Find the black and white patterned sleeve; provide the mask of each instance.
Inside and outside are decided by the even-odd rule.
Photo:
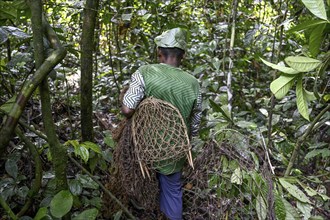
[[[191,124],[191,136],[194,137],[198,135],[199,128],[201,120],[202,112],[202,99],[201,92],[199,92],[197,99],[197,101],[192,113]]]
[[[140,103],[144,96],[145,86],[143,78],[139,71],[137,70],[133,75],[132,73],[131,82],[130,80],[129,88],[125,94],[123,100],[123,105],[131,109],[136,109],[137,105]]]

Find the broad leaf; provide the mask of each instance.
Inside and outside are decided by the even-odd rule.
[[[77,216],[72,219],[73,220],[84,220],[89,219],[87,220],[92,220],[96,219],[96,218],[98,214],[98,210],[95,208],[91,208],[93,209],[89,209],[84,211]]]
[[[260,194],[257,196],[256,203],[256,209],[257,215],[259,220],[263,220],[266,219],[267,215],[267,206],[262,196]]]
[[[314,59],[306,57],[300,56],[290,56],[286,58],[285,57],[285,62],[292,68],[300,72],[308,72],[313,70],[319,66],[321,62],[321,61]]]
[[[299,181],[297,181],[302,188],[304,189],[308,196],[314,196],[318,194],[318,192],[305,184]]]
[[[86,141],[87,142],[83,142],[82,145],[87,148],[93,150],[95,152],[100,154],[101,153],[101,149],[100,146],[92,142]]]
[[[4,43],[8,40],[8,36],[7,32],[0,27],[0,45]]]
[[[16,102],[15,103],[17,96],[15,95],[6,102],[4,104],[0,106],[0,110],[4,111],[5,113],[9,113],[11,110],[13,106]]]
[[[310,202],[307,196],[296,186],[286,181],[285,178],[279,178],[279,181],[280,183],[283,187],[285,189],[294,197],[298,200],[305,203],[310,203]]]
[[[221,63],[221,61],[216,57],[212,59],[212,63],[215,69],[218,71],[220,67]]]
[[[76,196],[80,195],[82,192],[82,186],[80,182],[78,180],[74,179],[72,180],[70,180],[69,183],[69,188],[71,193]]]
[[[305,96],[304,89],[302,83],[302,76],[298,78],[296,88],[296,96],[297,96],[296,100],[299,113],[307,120],[309,121],[309,116],[308,107],[307,98]]]
[[[122,215],[122,210],[118,211],[114,216],[113,219],[116,220],[120,220]]]
[[[282,99],[288,92],[292,86],[296,77],[297,76],[286,76],[282,75],[271,83],[270,85],[270,89],[277,99]]]
[[[232,122],[231,116],[230,116],[229,112],[224,109],[222,109],[224,108],[210,99],[209,100],[210,104],[212,108],[215,112],[221,112],[222,114],[227,120]]]
[[[306,154],[305,159],[310,159],[315,157],[316,156],[320,155],[324,158],[326,158],[330,156],[330,150],[326,148],[322,149],[315,149],[307,153],[307,156]]]
[[[25,39],[30,37],[31,36],[25,33],[25,32],[20,29],[16,27],[10,26],[2,26],[3,29],[7,31],[7,33],[19,39]]]
[[[317,100],[317,99],[314,94],[313,92],[307,91],[305,88],[304,91],[304,95],[306,98],[307,102],[309,102]]]
[[[302,0],[302,1],[304,4],[315,16],[320,18],[324,20],[327,20],[327,17],[325,7],[324,0]]]
[[[285,220],[299,220],[301,219],[298,212],[297,211],[288,201],[283,198],[282,199],[283,203],[285,207],[286,212],[286,216]]]
[[[12,160],[13,159],[8,159],[5,164],[5,169],[7,173],[15,179],[17,178],[18,171],[18,167],[16,161]]]
[[[242,179],[242,173],[239,167],[238,168],[237,167],[231,177],[231,183],[235,183],[239,185],[241,185],[243,180]]]
[[[35,217],[34,216],[34,220],[40,220],[44,218],[47,214],[48,210],[47,207],[43,207],[39,208],[39,209]]]
[[[81,183],[84,188],[97,189],[98,189],[99,185],[90,177],[86,175],[77,175],[77,180]]]
[[[85,146],[81,145],[77,148],[75,148],[75,151],[74,151],[76,155],[79,155],[84,162],[87,163],[87,162],[89,158],[89,152],[87,148]]]
[[[302,213],[303,219],[304,220],[308,220],[311,216],[312,206],[310,204],[306,203],[302,203],[298,201],[297,203],[297,207],[300,211]]]
[[[253,123],[255,122],[247,121],[239,121],[235,124],[238,126],[242,128],[256,129],[258,127],[257,124]]]
[[[274,64],[267,61],[261,58],[259,59],[261,59],[263,63],[272,68],[280,71],[287,74],[297,74],[300,72],[296,70],[291,68],[279,65]]]
[[[112,135],[109,131],[105,131],[105,135],[104,142],[108,147],[113,148],[115,147],[115,143],[112,137]]]
[[[61,218],[71,210],[73,202],[73,198],[71,193],[67,190],[63,190],[61,191],[55,195],[50,204],[50,211],[53,216],[57,218]]]
[[[328,22],[327,21],[321,20],[309,20],[307,21],[297,25],[289,30],[288,29],[288,33],[300,31],[308,29],[316,26],[320,24],[324,24]]]
[[[313,57],[314,57],[319,53],[322,41],[323,36],[323,32],[326,26],[326,24],[322,24],[315,27],[315,28],[312,32],[309,39],[309,49]]]

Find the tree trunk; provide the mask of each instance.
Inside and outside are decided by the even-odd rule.
[[[95,23],[97,16],[97,12],[99,1],[97,0],[87,0],[85,5],[83,23],[81,43],[81,125],[82,141],[93,141],[93,124],[92,120],[93,112],[92,94],[93,78],[93,52],[95,47],[94,42],[94,37]]]
[[[46,76],[45,78],[41,83],[39,87],[41,99],[42,114],[43,118],[45,132],[47,136],[48,141],[50,150],[52,156],[55,173],[56,182],[57,190],[67,189],[66,169],[67,159],[68,161],[67,154],[65,147],[61,145],[56,134],[55,127],[52,117],[49,89],[47,78]],[[42,64],[44,60],[44,54],[43,37],[45,32],[44,29],[49,29],[43,25],[42,8],[42,4],[41,0],[35,0],[31,2],[32,19],[33,38],[35,53],[36,68],[39,68]]]

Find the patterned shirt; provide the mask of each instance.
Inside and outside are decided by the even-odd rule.
[[[135,109],[145,96],[145,86],[144,79],[138,69],[132,76],[129,88],[125,94],[123,100],[123,105],[131,109]],[[191,136],[197,136],[201,119],[202,111],[202,97],[200,91],[197,98],[197,101],[192,113],[191,124]]]

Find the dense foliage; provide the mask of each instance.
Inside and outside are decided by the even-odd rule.
[[[225,179],[215,175],[210,177],[210,188],[217,186],[221,196],[226,197],[251,195],[247,216],[265,220],[273,209],[277,219],[329,219],[330,183],[329,179],[330,159],[330,89],[329,71],[330,57],[330,0],[266,0],[226,1],[200,0],[147,1],[143,0],[99,1],[93,46],[94,50],[93,73],[93,120],[95,140],[82,142],[80,116],[80,83],[81,32],[84,14],[85,1],[43,0],[43,9],[47,20],[67,51],[67,55],[48,75],[53,119],[60,142],[66,147],[70,160],[67,172],[68,188],[60,191],[55,180],[52,156],[48,140],[44,133],[40,100],[41,90],[37,89],[27,103],[14,135],[1,157],[0,188],[0,215],[5,219],[22,217],[40,219],[44,217],[85,219],[106,218],[112,216],[118,220],[123,213],[105,213],[101,186],[107,183],[112,161],[112,150],[115,145],[108,129],[116,125],[121,118],[120,111],[119,93],[132,74],[141,65],[157,62],[156,50],[153,39],[163,31],[177,26],[189,30],[189,44],[183,67],[200,80],[203,97],[203,117],[199,139],[194,141],[198,147],[211,140],[221,141],[227,128],[253,140],[261,156],[254,160],[256,164],[266,166],[271,175],[272,187],[257,167],[252,173],[235,162],[227,162],[228,158],[220,158]],[[2,130],[10,111],[15,108],[15,99],[25,84],[31,79],[37,68],[34,59],[35,46],[32,37],[31,10],[27,1],[21,0],[0,0],[0,119]],[[46,57],[55,51],[45,37]],[[250,149],[243,142],[235,143],[241,152]],[[264,191],[273,190],[273,199],[266,198]],[[42,175],[40,186],[36,187],[36,175]],[[76,159],[84,166],[76,165]],[[230,141],[237,141],[233,136]]]

